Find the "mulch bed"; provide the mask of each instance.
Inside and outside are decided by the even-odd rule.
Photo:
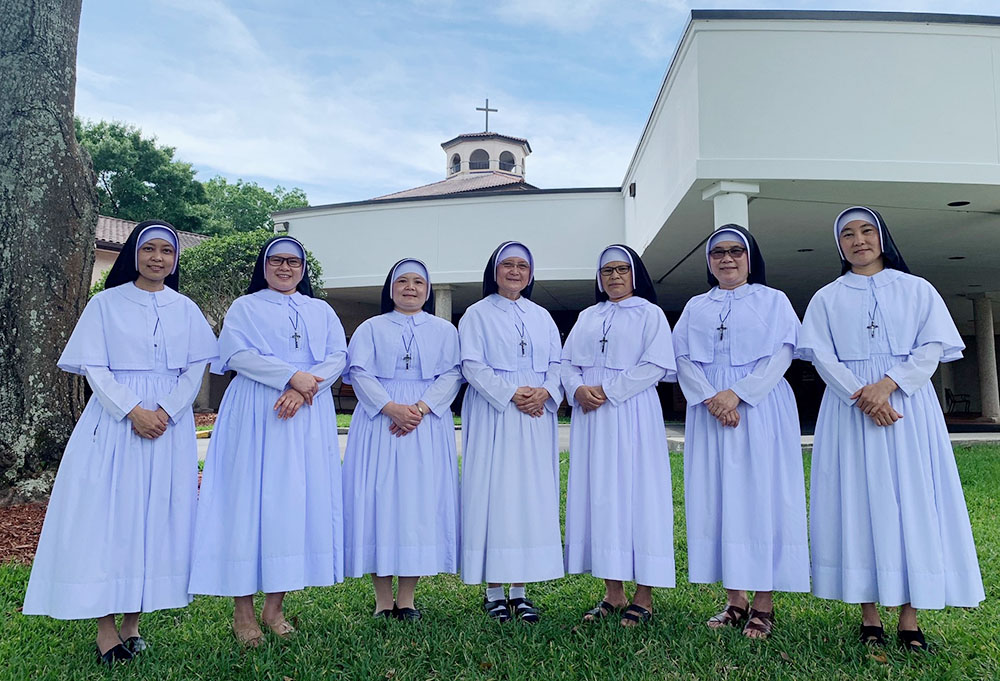
[[[0,507],[0,563],[15,562],[30,564],[34,556],[42,526],[47,503],[42,502],[4,507]]]
[[[196,427],[210,425],[214,425],[217,415],[216,413],[196,413],[194,416]]]

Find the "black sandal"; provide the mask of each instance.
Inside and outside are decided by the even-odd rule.
[[[621,616],[622,626],[630,627],[648,623],[652,616],[651,611],[631,602],[625,609]],[[629,622],[629,624],[624,624],[624,622]]]
[[[135,636],[127,638],[123,642],[123,644],[127,650],[135,656],[144,651],[147,650],[148,646],[145,640],[140,636]]]
[[[897,636],[899,644],[908,652],[914,652],[925,653],[929,652],[929,647],[921,630],[919,628],[915,630],[897,630]]]
[[[731,604],[727,604],[724,610],[711,617],[706,623],[710,628],[716,629],[720,629],[726,626],[739,627],[748,618],[748,609]],[[719,627],[711,627],[712,623],[718,623]]]
[[[600,620],[613,615],[620,615],[625,608],[621,606],[616,606],[603,599],[599,604],[584,613],[583,618],[583,622],[592,622]]]
[[[762,635],[746,638],[753,638],[759,640],[766,640],[771,636],[774,625],[774,610],[765,612],[757,610],[751,607],[748,614],[748,619],[743,631],[745,636],[750,632],[756,633]]]
[[[394,614],[395,618],[403,621],[417,621],[422,619],[422,612],[418,609],[405,607],[403,608],[397,608]]]
[[[863,644],[870,645],[884,646],[886,642],[884,635],[884,629],[882,625],[866,625],[862,623],[860,627],[860,640]]]
[[[110,667],[117,663],[123,663],[132,660],[134,656],[122,643],[118,643],[106,652],[101,653],[100,648],[95,646],[98,663]]]
[[[500,599],[492,601],[484,598],[483,605],[483,609],[489,617],[502,623],[510,620],[511,616],[508,607],[508,603],[506,599]]]
[[[511,612],[514,616],[527,623],[535,623],[539,621],[540,617],[540,613],[534,606],[532,602],[525,598],[517,598],[508,600],[507,604]]]

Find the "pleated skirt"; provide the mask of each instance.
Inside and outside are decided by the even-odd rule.
[[[721,583],[725,588],[743,590],[809,592],[810,573],[804,477],[800,429],[795,399],[789,384],[783,378],[758,405],[739,404],[740,423],[736,428],[722,427],[703,403],[689,404],[686,412],[684,462],[689,581],[696,583]],[[728,389],[750,372],[753,365],[733,367],[727,362],[703,366],[708,381],[719,390]]]
[[[810,529],[812,544],[813,593],[820,597],[853,603],[876,602],[890,607],[908,603],[919,609],[939,609],[945,606],[973,607],[984,599],[984,590],[964,496],[953,452],[938,400],[929,381],[909,398],[898,389],[890,396],[891,405],[904,416],[892,426],[879,427],[858,408],[846,404],[828,390],[824,394],[816,428],[811,477]],[[875,354],[869,360],[844,362],[866,384],[880,379],[899,359],[887,354]]]
[[[372,416],[360,403],[352,419],[343,466],[346,573],[348,577],[359,577],[365,574],[418,576],[458,572],[459,532],[458,466],[453,418],[450,411],[441,416],[428,412],[415,430],[401,437],[389,433],[390,419],[379,413]],[[381,380],[392,401],[403,404],[416,404],[433,380]]]
[[[511,401],[499,412],[470,385],[462,407],[463,446],[461,505],[462,548],[461,555],[461,574],[464,582],[470,584],[544,581],[564,576],[559,515],[560,487],[556,414],[547,409],[541,417],[534,418],[520,412]],[[513,385],[539,387],[544,376],[528,369],[513,372],[495,371]]]
[[[565,547],[565,568],[568,573],[588,573],[600,578],[635,582],[648,586],[671,587],[675,585],[673,538],[673,512],[669,455],[662,412],[655,388],[650,387],[616,407],[609,402],[587,414],[579,407],[574,407],[570,431],[570,465],[567,493]],[[618,374],[620,370],[592,367],[584,370],[584,385],[599,385]]]
[[[187,589],[197,493],[198,458],[193,416],[190,407],[156,440],[147,440],[135,434],[127,417],[117,422],[105,411],[96,397],[91,398],[73,431],[60,464],[49,503],[24,602],[23,614],[44,614],[59,619],[95,618],[115,613],[145,612],[186,606],[190,601]],[[172,391],[177,383],[176,372],[168,374],[149,371],[117,371],[114,377],[140,397],[143,408],[156,409],[156,399]]]
[[[303,405],[292,419],[280,420],[273,408],[281,391],[238,375],[225,392],[205,463],[198,509],[190,587],[190,593],[240,597],[258,592],[273,593],[334,584],[343,580],[344,567],[341,465],[332,393],[326,389],[315,396],[312,405]]]

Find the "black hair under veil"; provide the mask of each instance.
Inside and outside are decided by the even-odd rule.
[[[736,224],[726,224],[713,231],[709,238],[710,240],[717,232],[728,230],[735,231],[741,234],[749,245],[748,258],[749,270],[747,283],[766,285],[766,279],[765,262],[760,249],[753,235],[745,228]],[[719,282],[712,273],[710,267],[706,261],[707,273],[707,279],[710,286],[718,286]]]
[[[421,309],[430,314],[435,314],[435,302],[428,271],[425,263],[415,258],[403,258],[392,265],[388,272],[382,291],[381,298],[381,313],[384,314],[395,310],[395,305],[391,297],[391,292],[393,280],[393,273],[400,264],[407,261],[411,261],[419,263],[428,272],[427,291],[428,292],[427,299]]]
[[[304,255],[306,255],[306,248],[296,239],[286,235],[276,235],[263,244],[256,260],[250,283],[247,290],[248,295],[268,287],[265,275],[265,254],[272,243],[279,240],[291,240],[300,246]],[[295,290],[308,297],[314,297],[312,287],[309,279],[308,264],[305,257],[303,263],[303,275]]]
[[[484,273],[482,291],[483,298],[498,292],[498,288],[496,280],[496,270],[497,264],[496,259],[503,248],[511,244],[517,244],[522,246],[530,253],[532,252],[522,242],[516,241],[505,241],[498,246],[491,255],[487,263]],[[521,296],[530,299],[534,283],[534,277],[535,269],[534,264],[532,261],[531,276],[531,280],[528,284],[520,293]]]
[[[172,273],[166,277],[164,284],[175,291],[179,289],[179,239],[176,229],[170,224],[162,220],[149,220],[138,223],[133,229],[124,244],[109,272],[105,282],[105,290],[127,283],[134,282],[139,275],[136,265],[136,254],[139,235],[148,227],[155,226],[168,229],[173,233],[178,246],[175,253],[176,265]]]
[[[643,298],[652,303],[657,305],[657,298],[653,283],[641,258],[632,248],[623,244],[611,244],[601,251],[601,255],[610,248],[619,248],[627,252],[631,259],[632,272],[634,283],[633,295]],[[602,290],[599,284],[600,274],[600,266],[598,262],[598,271],[595,283],[595,297],[597,303],[609,300],[608,294]]]
[[[879,230],[882,253],[883,266],[901,271],[905,273],[911,273],[895,243],[882,216],[875,210],[865,206],[855,206],[869,212],[874,216],[877,222],[876,226]],[[851,270],[851,264],[841,255],[841,275]],[[836,234],[838,250],[840,253],[839,240],[839,234]],[[841,212],[835,221],[840,219]]]

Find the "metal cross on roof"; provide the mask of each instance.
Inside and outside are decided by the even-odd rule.
[[[487,97],[485,107],[477,107],[476,110],[485,112],[485,131],[487,132],[489,131],[488,122],[489,112],[498,112],[498,109],[493,109],[489,108],[489,101]]]

